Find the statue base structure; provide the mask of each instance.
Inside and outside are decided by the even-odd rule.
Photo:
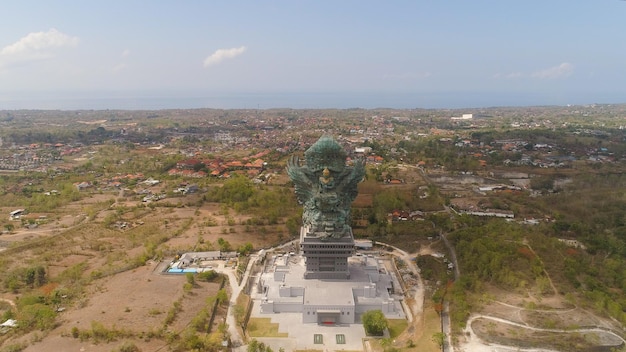
[[[313,323],[324,326],[360,323],[362,313],[372,310],[381,310],[386,317],[392,319],[405,319],[402,303],[403,298],[401,292],[395,292],[401,285],[393,272],[389,272],[384,264],[385,259],[369,254],[358,252],[345,259],[346,266],[337,265],[339,271],[315,271],[309,267],[311,259],[306,257],[301,253],[288,253],[267,256],[263,271],[258,277],[255,291],[251,295],[260,309],[253,311],[252,315],[262,317],[272,316],[272,322],[279,322],[285,317],[284,325],[280,329],[290,330],[299,315],[302,323]],[[312,239],[311,246],[328,245],[339,246],[338,242],[324,242],[305,236],[307,242]],[[306,274],[320,278],[305,278]],[[310,326],[312,333],[317,327]],[[353,240],[346,238],[346,242]],[[291,313],[296,314],[288,318]]]
[[[350,228],[341,237],[335,236],[333,232],[313,232],[307,227],[301,227],[300,236],[300,246],[302,255],[305,259],[305,268],[304,279],[340,279],[345,280],[350,279],[350,272],[348,268],[348,258],[354,254],[354,237]]]

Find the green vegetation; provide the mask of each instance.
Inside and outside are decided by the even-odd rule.
[[[197,280],[201,281],[210,282],[214,281],[215,280],[220,277],[218,273],[213,270],[208,270],[210,271],[204,271],[197,274]]]
[[[388,322],[381,310],[372,310],[366,312],[362,314],[361,319],[363,325],[367,335],[374,336],[382,336],[384,332],[389,326]]]
[[[182,302],[183,296],[173,303],[173,305],[168,312],[164,321],[164,326],[167,326],[173,323],[176,318],[177,314],[181,311],[182,307]]]
[[[578,178],[562,192],[535,201],[539,209],[551,209],[556,219],[552,224],[532,227],[496,220],[459,219],[459,229],[450,233],[448,237],[454,244],[463,274],[460,281],[455,283],[451,291],[454,304],[453,319],[461,327],[473,306],[465,292],[482,292],[484,285],[494,285],[503,289],[525,293],[527,289],[541,296],[568,292],[579,297],[579,304],[594,308],[626,324],[626,304],[621,293],[626,289],[626,282],[622,268],[626,266],[626,235],[623,211],[626,206],[623,194],[615,189],[621,189],[626,181],[623,176],[610,174]],[[565,245],[559,238],[576,239],[585,249]]]
[[[113,328],[108,328],[101,323],[96,321],[91,321],[91,329],[87,330],[81,330],[76,327],[72,328],[72,336],[81,340],[82,341],[86,341],[90,340],[96,343],[103,342],[108,342],[117,341],[122,338],[129,338],[134,337],[135,333],[127,330]]]
[[[237,297],[234,309],[234,314],[236,322],[240,327],[244,322],[244,320],[246,315],[246,311],[249,306],[251,302],[251,298],[249,295],[241,294]]]
[[[245,212],[249,214],[256,215],[244,223],[248,225],[277,225],[280,219],[290,215],[297,211],[296,202],[290,189],[282,187],[255,186],[248,178],[241,176],[234,176],[225,181],[221,187],[211,187],[205,196],[208,201],[214,202],[218,202],[225,205],[239,213]]]
[[[255,339],[252,339],[248,344],[246,351],[249,352],[273,352],[273,351],[270,347],[265,345],[263,342],[259,342]]]
[[[118,352],[141,352],[141,351],[134,343],[130,342],[125,342],[115,351]]]
[[[4,282],[4,287],[17,294],[20,288],[28,287],[29,288],[37,288],[43,286],[47,281],[45,269],[41,266],[35,266],[26,268],[22,267],[8,273],[5,281]]]
[[[432,339],[434,343],[435,343],[441,348],[445,344],[446,338],[446,334],[442,332],[437,332],[432,335]]]

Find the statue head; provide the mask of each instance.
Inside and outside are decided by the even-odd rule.
[[[325,169],[334,172],[340,172],[345,169],[345,165],[347,154],[341,145],[340,145],[330,136],[324,135],[305,152],[305,156],[307,168],[313,172],[317,172]]]

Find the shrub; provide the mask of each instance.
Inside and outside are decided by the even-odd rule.
[[[56,315],[55,311],[49,306],[39,303],[27,305],[18,312],[18,319],[21,328],[30,329],[37,328],[35,329],[45,330],[52,329],[54,326]]]
[[[134,343],[130,342],[125,342],[119,347],[118,351],[121,352],[141,352],[141,351]]]
[[[217,278],[218,276],[218,274],[213,270],[209,270],[211,271],[204,271],[199,273],[197,277],[197,279],[201,281],[210,282]]]
[[[361,318],[366,332],[369,335],[382,336],[384,332],[387,328],[388,324],[387,320],[381,310],[372,310],[364,313]]]

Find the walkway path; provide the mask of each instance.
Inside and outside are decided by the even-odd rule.
[[[242,337],[238,328],[234,314],[234,310],[237,300],[247,281],[252,270],[252,266],[258,259],[256,255],[250,255],[250,259],[246,268],[243,279],[239,283],[235,274],[235,269],[223,267],[220,267],[216,270],[228,276],[231,293],[227,315],[226,319],[226,323],[228,327],[228,332],[230,336],[231,342],[234,348],[233,350],[244,345],[244,338]],[[245,349],[241,350],[245,352]]]
[[[4,298],[0,298],[0,302],[1,301],[8,303],[14,310],[16,307],[16,305],[14,301],[9,299]]]

